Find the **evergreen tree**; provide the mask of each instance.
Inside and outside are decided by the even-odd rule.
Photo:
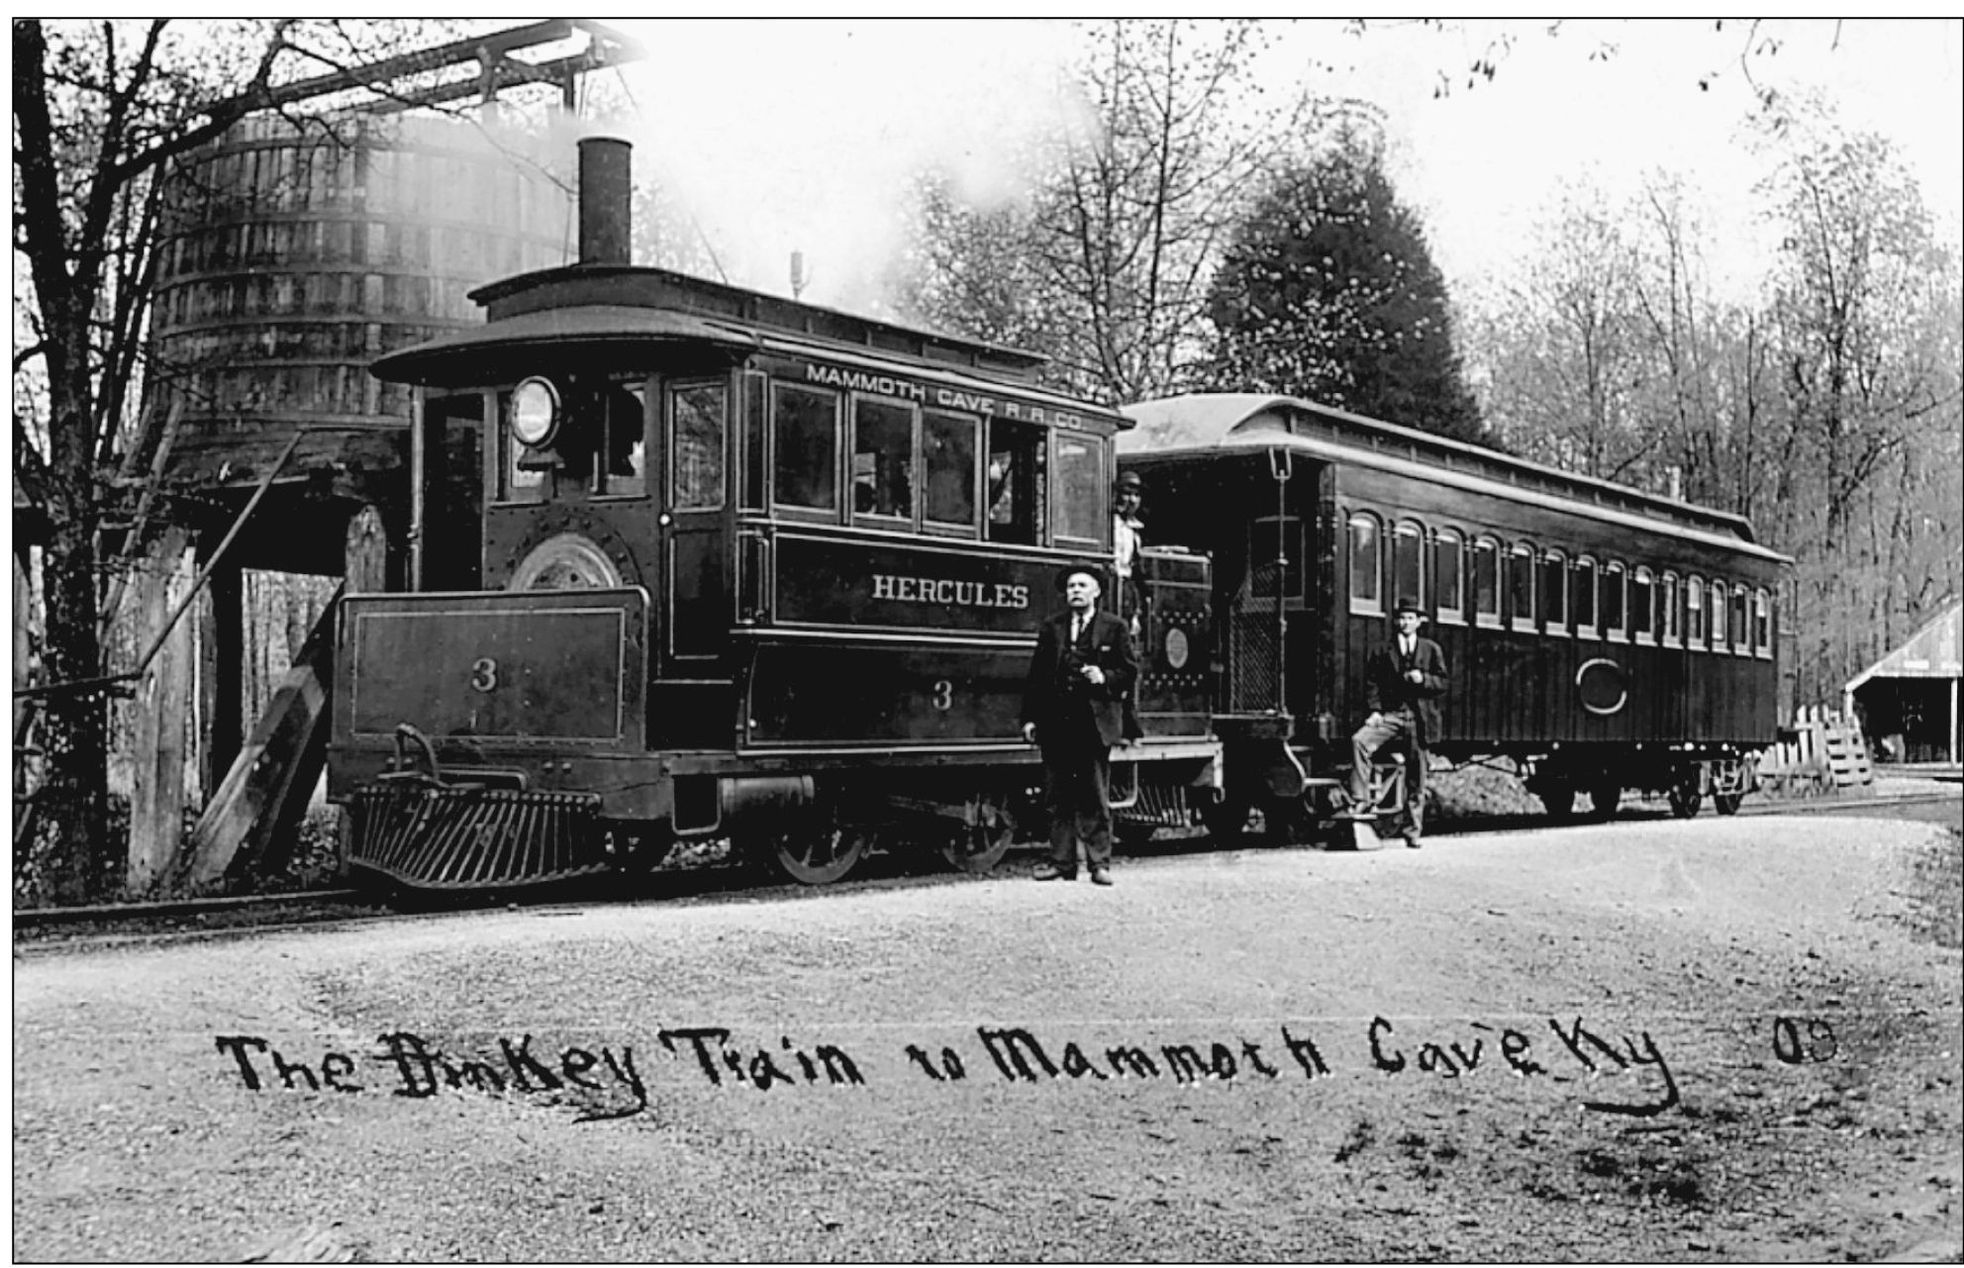
[[[1327,152],[1278,171],[1238,228],[1210,290],[1208,310],[1217,334],[1208,377],[1215,390],[1271,392],[1297,396],[1384,420],[1465,440],[1480,439],[1478,410],[1463,380],[1443,276],[1432,260],[1417,214],[1399,202],[1382,166],[1381,145],[1347,126]]]

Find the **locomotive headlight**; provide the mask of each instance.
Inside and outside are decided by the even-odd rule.
[[[534,376],[523,381],[513,390],[509,406],[509,426],[514,437],[528,448],[540,448],[547,444],[556,433],[561,417],[559,393],[549,379]]]

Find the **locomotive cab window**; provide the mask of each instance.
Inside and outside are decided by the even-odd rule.
[[[1103,548],[1110,530],[1109,494],[1104,443],[1096,437],[1061,430],[1054,433],[1055,465],[1054,543]]]
[[[1491,538],[1480,538],[1473,543],[1472,584],[1476,625],[1497,629],[1501,625],[1500,544]]]
[[[1568,570],[1566,557],[1561,550],[1550,550],[1541,561],[1541,595],[1545,632],[1551,635],[1566,636],[1568,632],[1567,623]]]
[[[670,463],[671,506],[678,511],[721,509],[723,502],[727,388],[722,382],[674,385],[668,391],[672,436],[672,453]]]
[[[1437,533],[1433,551],[1436,620],[1442,623],[1463,625],[1465,621],[1464,562],[1462,538],[1456,530],[1442,529]]]
[[[594,412],[593,457],[589,488],[595,495],[609,497],[641,497],[647,493],[646,447],[647,383],[643,379],[611,381],[601,386],[587,404]]]
[[[1383,614],[1385,605],[1382,590],[1381,535],[1379,523],[1373,515],[1360,512],[1351,515],[1348,520],[1349,596],[1350,612],[1361,614]]]
[[[928,532],[974,537],[976,519],[980,420],[971,416],[925,411],[921,423],[922,449],[923,521]]]
[[[1533,632],[1537,623],[1536,596],[1536,563],[1533,546],[1526,544],[1516,544],[1510,551],[1507,562],[1507,580],[1509,600],[1509,616],[1512,628],[1517,631]]]
[[[910,527],[913,521],[915,457],[914,407],[897,402],[862,396],[853,403],[852,489],[854,519],[892,527]]]
[[[773,505],[780,509],[823,513],[825,519],[835,518],[838,510],[837,470],[840,403],[837,392],[787,383],[772,384]]]
[[[1047,448],[1044,428],[1012,420],[991,419],[988,426],[987,505],[986,536],[993,541],[1033,545],[1039,544],[1044,530]]]
[[[498,394],[499,417],[497,498],[502,501],[534,501],[586,495],[615,498],[646,496],[647,383],[643,377],[536,376]]]

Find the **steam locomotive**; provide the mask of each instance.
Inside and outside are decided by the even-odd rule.
[[[1197,396],[1108,409],[1043,390],[1038,357],[628,263],[628,147],[593,137],[581,143],[580,263],[498,281],[475,292],[487,322],[380,358],[373,373],[412,388],[408,590],[345,597],[337,624],[328,795],[349,807],[348,864],[365,877],[418,890],[518,888],[657,863],[680,842],[719,837],[805,884],[839,880],[873,847],[928,842],[955,868],[987,870],[1018,837],[1037,836],[1038,755],[1019,735],[1020,694],[1038,623],[1061,603],[1054,576],[1112,561],[1111,485],[1121,466],[1144,480],[1151,541],[1124,582],[1138,627],[1140,740],[1113,753],[1121,835],[1199,823],[1232,834],[1258,809],[1271,831],[1297,835],[1341,810],[1345,738],[1362,710],[1362,667],[1394,595],[1422,596],[1454,675],[1437,753],[1449,760],[1512,760],[1556,813],[1582,791],[1606,814],[1624,787],[1668,789],[1678,813],[1734,808],[1750,783],[1752,751],[1773,739],[1773,595],[1783,557],[1756,544],[1745,521],[1286,397]],[[1373,771],[1373,808],[1393,816],[1405,797],[1398,754]]]

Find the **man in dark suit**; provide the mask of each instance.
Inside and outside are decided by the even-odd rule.
[[[1424,618],[1415,598],[1401,598],[1393,610],[1397,633],[1391,644],[1374,652],[1367,663],[1366,702],[1371,712],[1352,739],[1353,759],[1349,791],[1352,818],[1372,819],[1368,787],[1372,756],[1382,746],[1400,738],[1409,742],[1410,754],[1406,783],[1407,813],[1403,837],[1409,848],[1420,848],[1428,744],[1440,733],[1439,699],[1447,690],[1447,667],[1440,645],[1418,634]]]
[[[1095,569],[1076,566],[1059,575],[1066,610],[1043,621],[1027,676],[1022,715],[1024,739],[1041,747],[1044,773],[1044,801],[1051,820],[1051,859],[1036,869],[1037,880],[1076,878],[1078,838],[1083,839],[1092,882],[1110,886],[1111,813],[1108,801],[1110,748],[1125,738],[1124,709],[1137,675],[1137,662],[1125,622],[1096,608],[1102,585]]]

